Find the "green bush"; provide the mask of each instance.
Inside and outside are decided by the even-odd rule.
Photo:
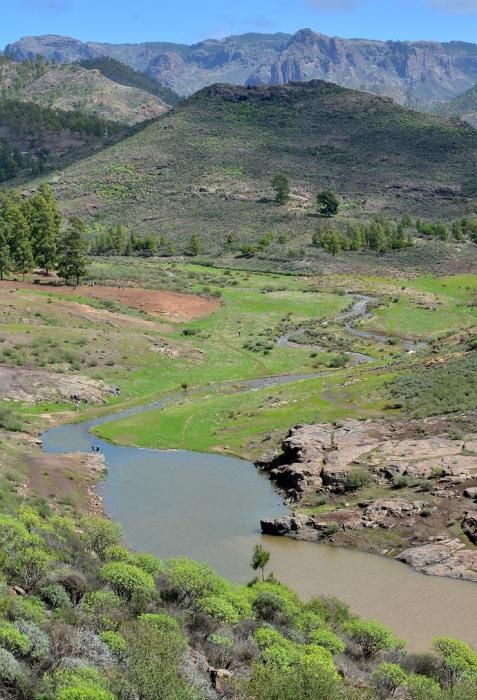
[[[169,592],[181,603],[212,595],[223,593],[226,589],[226,584],[224,580],[217,576],[207,564],[200,563],[187,559],[183,558],[170,560],[167,565],[167,571],[169,579]]]
[[[113,654],[120,657],[126,651],[127,645],[123,635],[117,632],[111,631],[106,631],[99,634],[100,638],[108,647]]]
[[[380,664],[373,672],[371,678],[372,684],[376,691],[378,696],[384,700],[394,695],[396,691],[399,687],[407,684],[408,677],[404,670],[397,664],[384,662]]]
[[[435,680],[423,675],[415,674],[408,677],[407,690],[410,700],[439,700],[442,696],[440,685]]]
[[[344,653],[346,646],[342,639],[341,639],[331,630],[327,628],[321,628],[313,631],[309,636],[309,643],[323,647],[333,654],[340,654]]]
[[[462,678],[473,679],[477,679],[477,653],[470,646],[459,640],[448,637],[439,637],[433,640],[433,646],[440,658],[444,678],[447,683],[451,685]]]
[[[369,620],[361,620],[357,619],[349,623],[345,627],[345,631],[349,636],[360,648],[365,658],[371,658],[377,655],[381,651],[394,649],[402,647],[404,643],[393,635],[389,629],[377,621]]]
[[[28,637],[16,628],[13,624],[6,622],[0,622],[0,646],[6,649],[14,654],[18,654],[25,657],[30,651],[32,646]]]
[[[101,568],[100,573],[101,579],[110,585],[114,592],[119,595],[130,599],[134,593],[140,589],[154,589],[154,580],[152,576],[143,570],[136,566],[120,562],[112,562],[106,564]]]
[[[19,679],[22,674],[21,666],[12,654],[7,650],[3,648],[0,648],[0,681],[7,684],[13,684]]]
[[[119,544],[122,536],[122,530],[117,524],[107,519],[96,516],[85,517],[82,522],[83,534],[83,539],[87,548],[96,554],[101,561],[105,561],[108,548]]]
[[[362,468],[356,467],[350,470],[347,475],[346,480],[345,486],[346,490],[351,492],[356,491],[363,487],[368,485],[370,481],[370,476],[368,471]]]

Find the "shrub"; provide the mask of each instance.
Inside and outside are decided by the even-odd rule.
[[[28,591],[32,590],[47,573],[52,563],[52,557],[44,551],[40,549],[31,547],[26,547],[19,552],[11,556],[8,561],[7,570],[16,583],[17,583]]]
[[[432,679],[426,676],[417,674],[415,675],[411,675],[408,679],[408,693],[410,700],[439,700],[442,696],[440,687],[438,683]]]
[[[224,596],[216,595],[212,595],[197,600],[197,604],[198,608],[215,619],[226,624],[235,624],[239,621],[240,617],[234,607]]]
[[[105,561],[106,557],[106,552],[109,547],[120,544],[122,533],[121,528],[115,523],[107,519],[96,516],[85,517],[82,522],[83,534],[83,540],[87,548],[96,554],[101,561]]]
[[[163,561],[157,557],[151,554],[147,553],[136,553],[131,556],[130,562],[136,566],[137,566],[153,576],[165,572],[165,567]]]
[[[114,629],[118,627],[125,617],[124,601],[113,591],[105,590],[98,590],[86,594],[79,607],[80,611],[88,626],[92,626],[96,629]]]
[[[440,658],[442,675],[445,683],[452,685],[462,678],[477,679],[477,653],[469,646],[463,642],[449,637],[439,637],[433,640],[433,646]]]
[[[404,670],[399,665],[392,663],[381,663],[374,671],[371,677],[372,684],[377,692],[378,696],[384,699],[394,696],[397,689],[401,686],[407,683],[408,677]]]
[[[43,586],[39,589],[39,594],[44,601],[53,609],[57,609],[67,607],[71,605],[70,597],[64,587],[57,583],[50,583]]]
[[[180,631],[180,623],[173,617],[165,613],[152,613],[139,615],[138,621],[142,623],[151,624],[164,632],[179,633]]]
[[[340,654],[344,652],[346,648],[345,643],[331,630],[326,628],[322,628],[313,631],[309,637],[309,643],[323,647],[333,654]]]
[[[367,470],[357,467],[350,470],[347,475],[346,480],[345,487],[347,491],[356,491],[365,486],[369,484],[370,480],[370,476]]]
[[[169,579],[169,592],[180,603],[225,592],[226,584],[220,577],[219,578],[207,564],[195,562],[185,558],[169,560],[167,568]]]
[[[98,673],[93,669],[85,667],[72,672],[62,671],[56,673],[54,679],[54,684],[56,687],[55,700],[116,700],[114,695],[107,688],[106,680]]]
[[[389,629],[377,621],[369,620],[355,620],[346,625],[345,630],[352,640],[356,642],[360,648],[365,658],[371,658],[377,655],[381,651],[394,649],[403,646],[403,642],[395,637]]]
[[[27,637],[30,643],[29,656],[35,661],[43,662],[48,658],[51,648],[50,640],[47,634],[34,623],[32,622],[21,620],[15,623],[15,628]]]
[[[10,652],[3,648],[0,648],[0,680],[6,684],[14,684],[22,674],[21,667],[19,663]]]
[[[0,622],[0,646],[15,654],[25,656],[31,651],[31,643],[27,636],[24,634],[12,624],[7,622]]]
[[[104,565],[100,572],[101,579],[110,585],[114,592],[119,595],[130,599],[134,592],[142,588],[149,589],[154,588],[154,581],[151,575],[136,566],[120,562],[113,562]]]
[[[9,619],[13,621],[22,619],[24,620],[33,622],[38,625],[43,624],[47,618],[46,612],[42,601],[32,596],[27,597],[14,597],[9,601],[8,614]]]
[[[112,631],[105,631],[99,635],[101,640],[106,644],[109,649],[114,655],[119,657],[123,655],[126,650],[127,646],[126,641],[123,636],[119,633]]]

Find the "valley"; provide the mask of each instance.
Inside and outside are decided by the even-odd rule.
[[[477,132],[474,127],[477,45],[460,41],[381,41],[333,37],[304,28],[292,34],[250,32],[192,44],[168,42],[106,43],[50,34],[23,37],[0,53],[0,698],[12,700],[476,700],[477,687]],[[463,12],[427,3],[421,13],[462,23]],[[29,14],[69,15],[68,3],[30,4]],[[303,3],[302,12],[332,13],[328,3]],[[362,12],[359,3],[341,3],[340,16]],[[140,0],[127,32],[141,22]]]

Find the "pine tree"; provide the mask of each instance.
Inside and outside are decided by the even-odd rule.
[[[10,248],[7,241],[6,237],[0,226],[0,279],[3,280],[5,273],[9,272],[11,268],[12,261],[10,255]]]
[[[86,273],[87,265],[86,267],[87,243],[84,234],[85,227],[81,219],[76,217],[71,220],[68,229],[61,239],[59,249],[58,273],[68,285],[71,279],[75,281],[75,286],[79,285],[80,280]]]
[[[58,242],[61,220],[55,199],[48,185],[42,185],[38,194],[31,198],[29,205],[29,213],[32,241],[33,252],[36,264],[42,267],[47,276],[56,263]]]
[[[13,264],[13,269],[17,272],[21,273],[24,280],[26,273],[32,271],[34,267],[34,259],[30,237],[30,230],[27,219],[19,206],[14,205],[11,209],[9,214],[13,222],[13,229],[11,235],[10,247],[12,252]]]
[[[290,190],[289,182],[287,176],[283,174],[276,174],[272,179],[271,184],[276,194],[276,202],[280,204],[284,204],[288,200],[289,196]]]

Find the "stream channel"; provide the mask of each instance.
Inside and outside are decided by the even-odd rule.
[[[182,395],[178,394],[149,405],[103,416],[83,423],[61,425],[42,434],[43,449],[48,453],[90,452],[92,445],[98,446],[105,459],[108,473],[98,487],[107,514],[122,525],[127,544],[133,548],[152,552],[163,558],[184,556],[210,563],[222,575],[238,582],[245,582],[253,576],[249,564],[254,545],[260,541],[271,553],[271,568],[276,576],[306,598],[316,595],[332,595],[347,601],[359,615],[379,619],[407,641],[410,650],[427,650],[434,635],[447,635],[457,637],[477,647],[477,585],[469,582],[425,576],[394,560],[370,554],[326,545],[260,535],[259,519],[287,514],[288,510],[268,479],[249,462],[224,455],[116,446],[91,435],[90,429],[107,422],[167,405]],[[239,382],[225,382],[221,386],[241,391],[298,381],[320,376],[316,373],[263,378]],[[338,318],[352,334],[362,335],[353,325],[367,314],[372,297],[356,297],[352,309]],[[376,340],[385,341],[385,336],[373,336]],[[416,348],[415,343],[405,346],[408,350]]]

